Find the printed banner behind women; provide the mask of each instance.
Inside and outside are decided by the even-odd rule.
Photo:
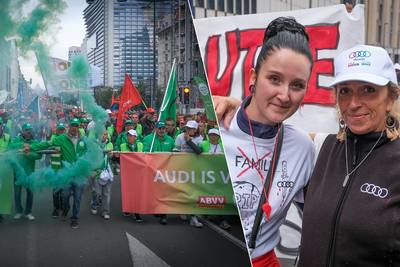
[[[364,5],[357,4],[352,13],[347,13],[344,5],[340,5],[318,8],[281,12],[237,16],[219,17],[194,20],[196,32],[210,87],[213,95],[232,96],[241,99],[250,94],[249,89],[249,69],[255,65],[255,61],[263,43],[264,31],[269,22],[280,16],[292,16],[305,26],[310,38],[310,44],[314,60],[314,64],[307,91],[304,101],[305,105],[288,121],[295,124],[308,131],[327,132],[333,132],[337,131],[336,114],[334,110],[335,98],[328,85],[332,80],[333,72],[333,58],[343,50],[364,42]]]
[[[237,214],[231,183],[224,155],[199,155],[183,153],[153,153],[149,154],[141,153],[125,153],[120,155],[121,167],[122,208],[124,212],[147,214],[211,214],[222,215]]]

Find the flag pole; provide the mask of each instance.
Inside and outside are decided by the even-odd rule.
[[[173,71],[175,67],[175,63],[176,59],[174,58],[172,67],[170,73],[168,81],[166,91],[165,89],[163,100],[161,104],[161,109],[163,105],[167,94],[167,90],[172,77]],[[153,147],[155,139],[156,133],[155,135],[155,131],[154,133],[150,150],[151,153],[153,148]],[[160,108],[158,117],[157,121],[159,121],[161,116],[161,110]]]

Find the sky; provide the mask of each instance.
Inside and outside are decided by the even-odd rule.
[[[87,6],[86,0],[65,0],[67,7],[64,12],[60,17],[60,21],[59,25],[54,25],[54,28],[49,35],[53,35],[53,32],[57,33],[46,41],[50,46],[50,56],[68,60],[68,48],[71,46],[81,46],[83,39],[85,36],[85,29],[83,17],[83,11]],[[45,88],[40,74],[35,70],[36,60],[32,53],[30,54],[28,59],[20,59],[21,70],[24,75],[26,80],[32,79],[32,88],[36,88],[37,83],[41,88]],[[25,12],[29,12],[37,5],[37,1],[30,1],[26,6]]]

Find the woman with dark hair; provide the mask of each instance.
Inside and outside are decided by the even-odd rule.
[[[266,29],[263,45],[254,68],[250,70],[250,96],[243,100],[239,109],[235,114],[229,129],[221,129],[229,169],[238,208],[240,212],[243,227],[253,266],[280,266],[279,262],[274,253],[274,249],[280,240],[279,229],[283,222],[292,200],[296,197],[302,202],[302,190],[307,183],[312,171],[314,159],[314,149],[311,139],[303,132],[290,125],[282,123],[298,109],[304,97],[311,72],[313,61],[309,46],[308,36],[304,27],[292,18],[280,17],[271,22]]]

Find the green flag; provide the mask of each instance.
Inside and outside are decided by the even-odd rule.
[[[200,97],[204,105],[205,110],[207,118],[210,120],[212,120],[216,121],[216,118],[214,109],[210,93],[210,91],[205,80],[199,76],[195,76],[193,79],[197,85],[198,89],[200,93]]]
[[[164,123],[167,118],[173,118],[175,122],[176,120],[176,108],[177,86],[177,82],[176,67],[175,60],[174,60],[170,74],[167,87],[164,96],[160,110],[159,117],[158,121],[163,121]]]

